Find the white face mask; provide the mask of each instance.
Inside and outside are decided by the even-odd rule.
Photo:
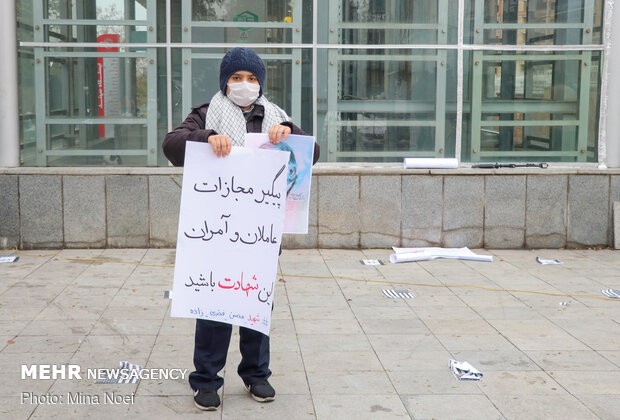
[[[243,81],[242,82],[228,83],[229,91],[227,95],[230,100],[237,105],[241,107],[246,107],[252,104],[258,99],[260,90],[260,85]]]

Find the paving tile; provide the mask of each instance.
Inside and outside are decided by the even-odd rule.
[[[113,335],[127,336],[138,335],[156,335],[161,327],[161,323],[153,320],[146,320],[136,319],[130,320],[115,318],[101,317],[96,324],[94,324],[91,334],[98,336]]]
[[[37,406],[34,404],[23,404],[21,400],[21,394],[19,395],[0,395],[0,417],[7,420],[17,420],[28,419]]]
[[[313,353],[321,351],[342,351],[346,352],[355,351],[360,351],[369,352],[372,350],[367,338],[362,334],[304,334],[298,336],[299,342],[299,346],[304,354],[309,353]]]
[[[34,336],[20,335],[12,340],[14,343],[4,348],[2,352],[11,353],[20,353],[24,352],[39,353],[44,350],[53,353],[74,353],[80,345],[82,340],[81,335],[55,336],[49,336],[45,335],[39,336]]]
[[[569,334],[559,327],[550,322],[532,321],[494,321],[489,321],[500,333],[506,337],[521,350],[588,350],[586,345]]]
[[[509,350],[514,350],[517,348],[508,339],[500,334],[437,334],[436,337],[446,349],[453,352],[460,351],[478,350],[480,351]]]
[[[405,350],[400,345],[392,350],[385,350],[376,352],[379,359],[384,368],[387,372],[401,370],[411,371],[412,370],[423,370],[440,369],[446,366],[451,356],[446,350],[428,350],[424,351],[418,350]]]
[[[348,313],[353,313],[356,318],[362,320],[367,320],[374,319],[378,320],[401,319],[408,319],[415,318],[417,314],[413,310],[411,307],[405,306],[394,306],[374,307],[352,306]]]
[[[345,395],[349,396],[365,394],[370,395],[380,394],[387,395],[392,395],[396,393],[387,375],[381,372],[350,371],[333,373],[329,372],[308,372],[308,381],[312,395]]]
[[[395,388],[399,394],[407,394],[424,395],[435,394],[439,395],[482,394],[477,381],[460,381],[453,375],[448,366],[447,359],[444,366],[439,370],[426,370],[408,371],[402,370],[387,372]]]
[[[505,419],[502,415],[488,398],[483,395],[404,395],[401,398],[411,417],[415,419],[460,419],[464,420],[469,419],[475,420],[480,419]]]
[[[99,336],[89,335],[82,343],[70,362],[78,364],[82,366],[96,368],[113,368],[117,367],[119,362],[124,360],[144,366],[151,352],[155,340],[155,336],[122,336],[118,335],[112,336]]]
[[[408,416],[407,412],[400,399],[395,395],[376,395],[360,395],[348,396],[344,399],[338,396],[319,395],[313,397],[314,404],[317,412],[317,418],[324,419],[366,418],[381,419],[402,418]]]
[[[480,334],[496,334],[497,330],[486,321],[482,319],[474,320],[460,320],[456,319],[448,320],[433,320],[424,320],[424,322],[430,331],[435,334],[473,334],[471,333]]]
[[[301,319],[295,321],[295,329],[298,334],[362,334],[362,329],[357,320],[329,319],[325,320],[317,319]]]
[[[64,319],[62,320],[40,320],[29,324],[27,328],[21,331],[20,336],[77,336],[78,338],[83,337],[90,333],[96,320],[68,319]]]
[[[565,395],[499,395],[490,397],[490,399],[495,406],[507,420],[518,419],[551,419],[555,420],[578,419],[582,420],[593,419],[597,419],[596,415],[573,396]]]
[[[312,399],[309,395],[278,395],[275,401],[265,404],[258,403],[252,399],[247,395],[236,395],[224,396],[221,409],[222,413],[222,420],[228,420],[247,419],[256,420],[289,419],[293,420],[302,419],[315,419],[316,417]]]
[[[460,361],[466,361],[470,363],[482,372],[515,370],[528,371],[540,370],[539,366],[529,358],[527,354],[515,349],[508,349],[506,350],[465,350],[452,352],[453,358]]]
[[[367,334],[416,334],[416,335],[428,333],[429,329],[425,323],[417,319],[363,319],[359,321],[366,335]]]
[[[564,329],[565,331],[581,341],[588,344],[589,347],[596,350],[617,350],[620,346],[620,324],[612,320],[606,320],[602,319],[596,320],[586,320],[580,322],[576,322],[569,320],[555,320],[554,323]]]
[[[613,370],[620,369],[610,361],[596,351],[590,350],[582,350],[580,351],[526,351],[527,356],[543,369],[547,371],[560,371],[564,370],[577,371],[590,371]]]
[[[576,397],[580,400],[579,401],[592,411],[597,417],[603,420],[616,420],[620,411],[620,399],[617,398],[617,395],[609,395],[597,394],[593,395],[581,394]]]
[[[441,350],[444,348],[441,343],[437,340],[436,336],[430,333],[424,334],[367,334],[367,337],[375,351],[387,351],[399,348],[404,348],[420,350]]]
[[[325,307],[318,310],[314,307],[292,305],[289,307],[292,314],[292,316],[296,323],[299,321],[309,322],[313,322],[313,320],[342,320],[351,321],[355,320],[355,315],[352,313],[350,308],[346,306],[338,307]]]
[[[616,366],[620,367],[620,350],[615,350],[617,351],[599,351],[598,354],[615,364]]]
[[[31,393],[35,395],[45,394],[52,385],[53,381],[49,380],[29,379],[31,378],[22,379],[21,372],[21,364],[10,363],[5,365],[0,365],[2,369],[2,375],[0,375],[0,397],[9,397],[16,400],[21,404],[22,392]],[[28,364],[34,363],[38,363],[36,360]],[[60,358],[56,360],[66,360]],[[37,356],[41,356],[40,352]]]
[[[88,400],[85,399],[80,401],[89,401],[91,402],[81,404],[77,403],[69,404],[67,395],[59,394],[64,397],[63,404],[40,404],[35,410],[30,419],[70,418],[122,418],[126,416],[130,407],[130,404],[104,404],[104,393],[94,393],[87,396],[82,396],[82,398],[91,398]],[[79,395],[77,390],[70,394],[75,398]],[[93,402],[94,401],[99,401],[99,403]]]
[[[472,308],[460,306],[456,307],[448,307],[448,308],[440,306],[424,306],[422,307],[414,307],[415,314],[423,321],[432,320],[464,320],[471,321],[482,320],[479,314]],[[403,317],[407,317],[406,313]]]
[[[555,370],[549,373],[550,376],[572,394],[602,394],[606,395],[613,394],[617,395],[620,394],[620,388],[618,385],[620,382],[620,371],[566,371]]]
[[[309,372],[338,372],[354,370],[365,371],[384,371],[374,352],[356,351],[317,351],[315,352],[303,352],[303,360],[305,368]]]
[[[210,420],[222,418],[222,411],[214,411],[210,412],[198,410],[193,404],[193,400],[189,393],[185,396],[154,396],[140,395],[136,396],[135,403],[130,406],[126,415],[129,418],[167,419],[174,418],[197,418]]]
[[[188,401],[193,407],[192,400],[193,392],[190,387],[187,379],[183,380],[182,379],[170,380],[153,380],[149,379],[147,380],[141,380],[136,391],[137,399],[143,396],[159,396],[168,397],[177,396],[188,400]]]
[[[501,395],[568,395],[565,389],[546,373],[541,371],[529,371],[513,370],[511,371],[490,371],[485,373],[483,380],[479,381],[480,388],[486,395],[491,397]]]

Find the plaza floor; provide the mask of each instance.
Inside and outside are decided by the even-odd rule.
[[[473,250],[494,257],[493,263],[442,259],[404,264],[362,265],[361,259],[388,259],[391,250],[285,250],[280,257],[271,332],[271,382],[278,393],[275,401],[264,405],[249,398],[235,369],[239,362],[238,335],[233,335],[221,393],[223,404],[217,412],[201,412],[194,407],[187,379],[144,379],[134,384],[98,384],[92,379],[22,379],[22,365],[79,365],[84,377],[88,368],[116,368],[121,360],[152,368],[192,369],[194,320],[169,317],[170,303],[162,294],[172,288],[174,249],[150,249],[64,250],[19,251],[18,262],[0,264],[0,419],[111,418],[162,419],[189,418],[224,419],[620,419],[620,300],[604,299],[600,289],[620,289],[620,250]],[[484,374],[480,381],[458,381],[447,366],[450,359],[469,362]],[[407,289],[415,298],[387,298],[384,289]],[[562,265],[540,265],[535,257],[562,260]],[[15,251],[3,251],[0,256],[15,255]]]

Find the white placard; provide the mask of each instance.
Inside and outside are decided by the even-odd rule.
[[[171,316],[207,319],[247,327],[269,335],[274,286],[285,211],[287,162],[289,157],[287,152],[233,147],[229,157],[217,158],[208,143],[187,142],[185,157],[171,312]]]

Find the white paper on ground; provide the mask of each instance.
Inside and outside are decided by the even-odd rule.
[[[458,168],[458,160],[455,158],[404,158],[404,169],[413,169],[417,168],[422,169],[454,169]]]
[[[616,299],[620,299],[620,289],[602,289],[601,291],[603,295],[607,297]]]
[[[383,261],[379,260],[368,259],[364,259],[359,261],[364,265],[382,265],[384,264]]]
[[[406,289],[395,290],[391,289],[383,289],[382,291],[385,296],[389,298],[416,298],[415,294]]]
[[[456,378],[460,380],[466,379],[467,380],[479,380],[482,378],[483,374],[474,367],[467,362],[461,362],[451,359],[449,361],[449,366]]]
[[[421,248],[404,248],[392,247],[395,253],[390,255],[390,262],[395,263],[410,262],[427,260],[439,258],[447,258],[467,260],[489,262],[493,262],[493,256],[487,255],[480,255],[473,252],[466,247],[460,248],[423,247]]]
[[[143,369],[141,365],[137,365],[126,361],[119,361],[119,369],[105,369],[103,377],[100,378],[94,383],[99,384],[106,384],[137,383],[140,379],[139,372]]]
[[[553,265],[562,264],[564,263],[557,259],[552,260],[542,259],[541,258],[537,256],[536,259],[537,262],[543,265]]]
[[[19,256],[10,256],[8,257],[0,257],[0,263],[9,263],[17,261],[19,258]]]

